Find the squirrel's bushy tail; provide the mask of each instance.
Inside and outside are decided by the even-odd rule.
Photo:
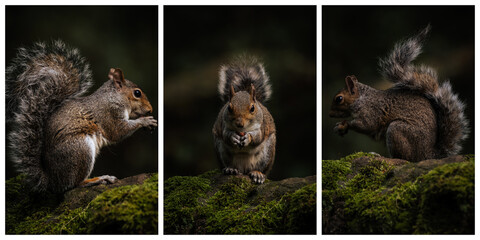
[[[464,114],[465,106],[464,104],[453,91],[449,82],[444,82],[440,88],[432,95],[436,105],[438,133],[437,138],[437,149],[439,149],[438,157],[444,157],[458,154],[462,148],[460,143],[468,137],[469,131],[468,122]]]
[[[417,35],[395,44],[394,48],[390,55],[383,59],[380,59],[379,64],[382,75],[395,84],[394,88],[405,88],[420,91],[426,93],[432,93],[436,91],[438,87],[437,74],[435,70],[425,66],[416,66],[411,63],[422,51],[422,46],[430,30],[430,25],[429,25],[417,34]]]
[[[457,154],[461,149],[460,142],[467,138],[469,131],[468,122],[464,114],[465,106],[453,91],[449,82],[445,82],[439,87],[437,74],[434,69],[424,66],[416,66],[411,63],[422,51],[422,45],[430,29],[430,24],[418,34],[406,40],[396,44],[390,55],[378,62],[383,76],[395,83],[394,88],[418,91],[422,93],[431,100],[437,113],[437,122],[438,126],[437,141],[438,157],[444,157]]]
[[[249,91],[251,84],[253,84],[255,89],[255,96],[258,101],[263,102],[269,99],[271,94],[271,87],[269,82],[269,78],[262,64],[255,57],[240,56],[229,64],[221,66],[219,73],[219,80],[218,89],[222,100],[227,101],[230,93],[231,85],[233,85],[235,91]]]
[[[42,167],[42,162],[44,139],[44,127],[49,116],[65,99],[78,97],[84,94],[91,85],[91,72],[84,58],[80,56],[78,50],[66,47],[62,41],[55,41],[50,44],[37,43],[31,48],[20,48],[16,56],[6,71],[7,122],[12,124],[12,128],[8,136],[12,157],[19,171],[28,175],[28,179],[32,185],[34,191],[46,191],[48,180]]]

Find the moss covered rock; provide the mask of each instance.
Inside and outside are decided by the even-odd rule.
[[[316,233],[316,176],[301,178],[292,178],[279,181],[268,181],[261,185],[253,184],[247,176],[225,176],[218,170],[214,170],[195,177],[187,177],[177,176],[165,180],[164,227],[165,234],[262,234],[285,233],[299,233],[312,234]]]
[[[322,227],[324,234],[352,233],[437,234],[474,234],[474,155],[448,157],[443,159],[434,159],[413,163],[398,159],[391,159],[365,153],[357,153],[338,160],[322,160]]]
[[[25,176],[21,175],[6,181],[6,234],[75,234],[98,233],[117,233],[158,234],[158,174],[143,174],[123,179],[111,185],[101,185],[84,188],[77,188],[60,195],[47,194],[37,195],[29,192],[24,180]]]

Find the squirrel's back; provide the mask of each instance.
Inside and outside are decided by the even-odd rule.
[[[255,89],[255,96],[258,101],[263,102],[269,99],[271,94],[271,87],[269,82],[269,78],[265,71],[263,64],[253,57],[242,56],[233,60],[231,63],[221,66],[219,73],[219,78],[218,91],[223,102],[227,101],[231,90],[230,91],[232,85],[235,91],[235,92],[242,91],[249,91],[251,84],[253,84]]]
[[[44,191],[48,183],[42,169],[41,159],[44,142],[44,127],[49,116],[61,103],[70,98],[75,98],[84,95],[91,85],[91,72],[88,65],[77,49],[67,47],[63,42],[58,40],[49,44],[37,43],[32,48],[19,48],[17,55],[6,70],[7,121],[14,125],[8,137],[14,162],[22,173],[29,175],[28,179],[36,191]]]
[[[439,87],[437,72],[432,68],[425,66],[415,66],[412,62],[422,51],[422,46],[431,28],[429,24],[427,27],[414,36],[398,43],[394,47],[393,51],[386,58],[379,60],[379,65],[383,76],[394,83],[394,89],[405,89],[419,92],[429,99],[437,114],[437,141],[436,145],[438,158],[457,154],[461,149],[460,143],[467,138],[469,131],[468,122],[464,114],[465,105],[453,91],[451,85],[447,80]]]

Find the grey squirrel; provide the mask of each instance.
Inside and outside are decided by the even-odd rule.
[[[254,183],[262,184],[273,165],[275,156],[276,132],[275,126],[273,118],[267,109],[262,103],[270,98],[271,92],[271,88],[269,82],[269,78],[262,64],[253,57],[242,56],[230,63],[221,67],[219,73],[219,80],[218,89],[222,100],[225,104],[221,109],[213,128],[214,141],[217,158],[222,162],[224,174],[234,175],[243,174],[248,175]]]
[[[68,47],[60,40],[48,44],[38,42],[31,48],[20,48],[6,72],[7,121],[14,126],[8,137],[14,161],[18,170],[27,175],[27,180],[34,192],[50,192],[61,193],[76,187],[115,182],[117,178],[108,175],[87,179],[92,171],[96,157],[102,147],[118,142],[134,133],[140,127],[157,127],[157,121],[147,114],[152,113],[152,107],[146,96],[138,86],[124,78],[123,72],[117,68],[110,69],[107,81],[97,90],[89,96],[84,96],[92,84],[90,67],[76,49]]]
[[[421,52],[422,45],[430,29],[430,24],[427,27],[414,36],[396,44],[390,55],[379,62],[383,76],[393,82],[395,86],[386,90],[377,90],[359,82],[355,76],[347,76],[345,80],[345,88],[339,91],[334,97],[329,115],[338,118],[354,117],[349,121],[345,120],[336,124],[334,131],[342,136],[347,133],[349,129],[366,134],[376,139],[385,141],[391,157],[416,162],[428,159],[445,157],[457,154],[461,149],[460,141],[465,140],[469,132],[468,123],[464,115],[465,106],[453,91],[448,81],[439,86],[435,70],[425,66],[416,66],[411,63]]]

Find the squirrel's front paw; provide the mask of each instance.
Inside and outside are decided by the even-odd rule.
[[[157,120],[152,116],[148,116],[139,118],[141,121],[142,127],[146,127],[150,129],[151,130],[155,127],[157,127]]]
[[[334,128],[334,132],[340,135],[341,136],[345,135],[348,131],[348,124],[346,120],[345,120],[341,122],[337,122],[335,127]]]
[[[238,147],[241,148],[248,146],[250,143],[252,138],[250,134],[245,132],[238,132],[240,133],[234,132],[231,137],[231,138],[233,145]]]
[[[247,175],[249,175],[253,182],[259,184],[263,184],[266,178],[264,174],[258,171],[252,171]]]
[[[245,132],[241,132],[240,134],[239,132],[240,138],[240,146],[243,147],[244,147],[248,146],[251,142],[252,137],[251,136],[250,134]]]

